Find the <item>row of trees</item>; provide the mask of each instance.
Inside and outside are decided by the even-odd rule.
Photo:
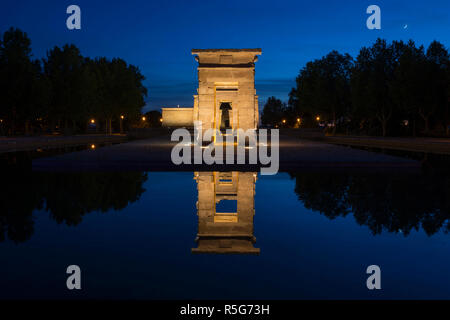
[[[308,62],[296,79],[296,87],[290,92],[288,105],[275,98],[269,99],[263,111],[262,120],[264,124],[279,125],[284,118],[285,125],[293,126],[300,117],[305,127],[316,123],[319,116],[321,124],[327,124],[333,133],[337,131],[349,133],[384,135],[449,134],[450,78],[450,60],[448,50],[440,43],[434,40],[426,50],[423,46],[417,47],[412,40],[406,43],[402,41],[394,41],[390,44],[379,38],[371,47],[363,47],[355,60],[348,54],[344,54],[334,51],[320,59]]]
[[[31,42],[26,33],[18,29],[11,28],[2,35],[0,43],[0,129],[3,134],[30,133],[34,131],[51,131],[57,129],[63,132],[82,132],[88,129],[89,124],[95,120],[97,130],[100,124],[104,125],[105,131],[111,133],[113,120],[118,123],[124,120],[139,120],[147,90],[143,84],[144,77],[136,66],[127,64],[124,60],[117,58],[111,60],[103,57],[93,59],[82,56],[79,49],[73,45],[65,45],[61,48],[55,47],[47,52],[46,58],[39,60],[32,59]]]

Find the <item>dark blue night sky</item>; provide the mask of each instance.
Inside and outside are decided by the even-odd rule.
[[[366,1],[358,0],[334,1],[328,0],[300,1],[193,0],[171,1],[99,1],[91,0],[57,1],[5,0],[1,2],[0,31],[4,31],[11,26],[17,27],[28,33],[31,38],[34,56],[38,58],[44,57],[49,48],[70,43],[77,45],[85,56],[122,57],[129,63],[139,66],[146,78],[146,84],[149,89],[148,108],[158,108],[164,106],[192,106],[196,85],[196,63],[190,53],[191,48],[262,48],[263,53],[256,65],[256,86],[261,105],[268,97],[274,95],[285,101],[298,73],[307,61],[320,57],[335,49],[355,56],[361,46],[370,45],[378,36],[390,40],[412,40],[426,46],[433,40],[437,40],[450,47],[450,0],[411,1],[401,0],[386,0]],[[66,28],[66,7],[72,4],[80,5],[82,13],[82,30],[70,31]],[[381,7],[382,30],[367,30],[366,25],[366,9],[371,3]]]

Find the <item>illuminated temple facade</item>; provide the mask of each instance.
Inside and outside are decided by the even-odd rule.
[[[201,121],[204,130],[212,128],[220,130],[224,133],[226,129],[234,131],[238,128],[245,129],[256,129],[259,121],[258,100],[256,93],[254,80],[255,72],[255,63],[262,52],[261,49],[193,49],[192,53],[198,63],[198,86],[197,93],[194,97],[194,108],[163,108],[163,125],[167,127],[192,127],[195,121]]]

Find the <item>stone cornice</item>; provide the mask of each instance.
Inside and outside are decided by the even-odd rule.
[[[258,54],[262,54],[262,49],[260,48],[254,48],[252,49],[192,49],[191,52],[194,56],[194,54],[212,52],[248,52]]]

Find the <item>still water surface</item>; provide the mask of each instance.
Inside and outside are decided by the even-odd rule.
[[[241,299],[305,299],[318,298],[333,299],[450,298],[450,175],[441,172],[422,174],[279,173],[275,176],[263,176],[250,172],[199,172],[40,173],[23,170],[2,171],[2,192],[0,198],[0,298],[50,298]],[[82,272],[82,291],[66,290],[66,267],[73,264],[80,265]],[[366,267],[373,264],[380,265],[382,274],[382,290],[370,291],[366,289]]]

